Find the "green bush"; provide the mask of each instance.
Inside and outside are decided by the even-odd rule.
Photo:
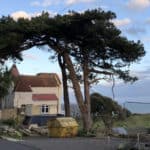
[[[22,133],[18,131],[13,132],[11,133],[12,132],[8,133],[8,136],[16,139],[22,139]]]
[[[14,127],[16,126],[16,120],[12,119],[6,119],[8,120],[3,120],[2,123],[3,124]]]
[[[96,137],[96,131],[92,129],[91,130],[87,132],[87,131],[83,129],[79,129],[78,134],[79,137]]]

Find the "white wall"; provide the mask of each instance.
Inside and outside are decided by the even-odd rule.
[[[56,95],[59,99],[60,95],[60,89],[57,87],[31,87],[33,94],[56,94]]]
[[[37,105],[41,105],[45,104],[50,105],[58,105],[58,113],[61,113],[61,97],[62,91],[61,87],[32,87],[32,91],[34,92],[15,92],[14,94],[14,98],[10,100],[12,107],[15,107],[20,108],[22,104],[23,105],[32,104]],[[32,98],[32,94],[56,94],[56,95],[58,99],[58,101],[54,100],[55,101],[50,100],[52,101],[33,101]]]
[[[32,97],[32,92],[15,92],[14,103],[14,107],[20,108],[21,106],[22,105],[33,104]]]
[[[62,87],[60,86],[56,87],[31,87],[33,92],[33,94],[56,94],[57,98],[59,99],[58,102],[58,113],[61,113],[61,101],[62,91]]]
[[[25,110],[25,114],[29,116],[36,115],[42,115],[40,114],[44,115],[43,114],[41,111],[41,106],[43,105],[26,105]],[[57,110],[57,105],[51,104],[52,105],[47,104],[49,107],[49,112],[46,114],[57,114],[58,113]]]
[[[39,101],[34,101],[34,103],[32,104],[37,105],[41,105],[45,104],[50,105],[57,105],[57,101],[56,100],[52,101],[53,100],[47,101],[49,100],[46,101],[43,100]]]

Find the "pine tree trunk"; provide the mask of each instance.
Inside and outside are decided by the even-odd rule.
[[[69,55],[66,53],[63,54],[63,55],[65,62],[67,66],[68,72],[69,70],[71,80],[73,85],[73,87],[75,94],[78,105],[82,116],[84,129],[87,131],[89,131],[91,128],[91,121],[90,106],[89,88],[89,86],[85,86],[86,90],[86,92],[87,95],[86,96],[87,99],[84,104],[84,101],[83,96],[81,90],[78,79],[76,75],[76,73],[74,69],[73,64],[71,60]]]
[[[90,94],[89,83],[88,78],[89,74],[88,67],[88,58],[86,58],[86,55],[83,61],[83,75],[84,81],[83,79],[84,83],[84,90],[85,104],[87,108],[87,111],[85,115],[86,115],[86,119],[87,118],[84,126],[88,125],[88,127],[86,128],[90,129],[92,125],[91,110]]]
[[[64,52],[63,49],[59,48],[59,46],[55,45],[48,45],[51,47],[59,54],[62,56],[66,66],[64,66],[68,69],[71,81],[72,81],[73,87],[73,88],[77,102],[78,105],[82,116],[83,124],[85,130],[88,131],[91,129],[91,119],[90,108],[89,103],[85,104],[84,101],[80,86],[79,81],[76,74],[74,67],[74,66],[70,57],[69,54]]]
[[[71,116],[70,105],[69,97],[68,90],[67,81],[67,77],[65,73],[67,72],[63,73],[63,77],[62,75],[63,79],[63,87],[64,101],[65,115],[66,117],[70,117]]]
[[[68,90],[67,80],[67,76],[65,64],[64,60],[62,60],[63,58],[59,53],[58,55],[58,62],[61,69],[62,75],[63,89],[64,103],[65,112],[65,116],[68,117],[71,115],[70,108],[70,104]]]

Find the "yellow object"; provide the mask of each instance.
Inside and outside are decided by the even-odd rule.
[[[57,118],[49,120],[48,123],[49,136],[52,137],[73,137],[77,135],[78,131],[78,124],[74,118],[68,117],[60,117],[62,118]]]

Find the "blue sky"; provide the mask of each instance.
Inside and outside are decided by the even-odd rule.
[[[0,16],[5,16],[9,15],[16,19],[19,17],[30,18],[31,16],[35,16],[39,15],[43,11],[48,11],[52,16],[58,13],[61,14],[67,13],[69,9],[70,10],[80,11],[81,12],[87,9],[101,8],[105,10],[110,10],[116,13],[117,18],[113,21],[118,28],[122,30],[122,35],[127,37],[128,39],[138,41],[136,40],[141,40],[144,45],[145,49],[147,53],[140,63],[131,65],[131,69],[132,73],[138,75],[139,81],[135,84],[139,83],[140,87],[138,88],[150,88],[150,86],[147,84],[150,80],[149,76],[150,72],[150,27],[149,29],[150,23],[150,0],[24,0],[26,1],[20,0],[11,0],[11,2],[8,0],[0,0]],[[22,74],[34,74],[40,72],[56,72],[60,75],[60,71],[57,63],[52,63],[49,59],[49,54],[36,49],[37,48],[32,48],[32,49],[23,53],[24,62],[18,62],[17,66]],[[125,85],[121,83],[122,87],[124,87],[128,91],[129,88]],[[148,100],[149,95],[143,93],[143,97],[146,95]],[[11,62],[7,63],[10,67]],[[130,98],[133,97],[129,94]],[[141,82],[143,83],[141,86]],[[107,96],[107,91],[106,94]]]

